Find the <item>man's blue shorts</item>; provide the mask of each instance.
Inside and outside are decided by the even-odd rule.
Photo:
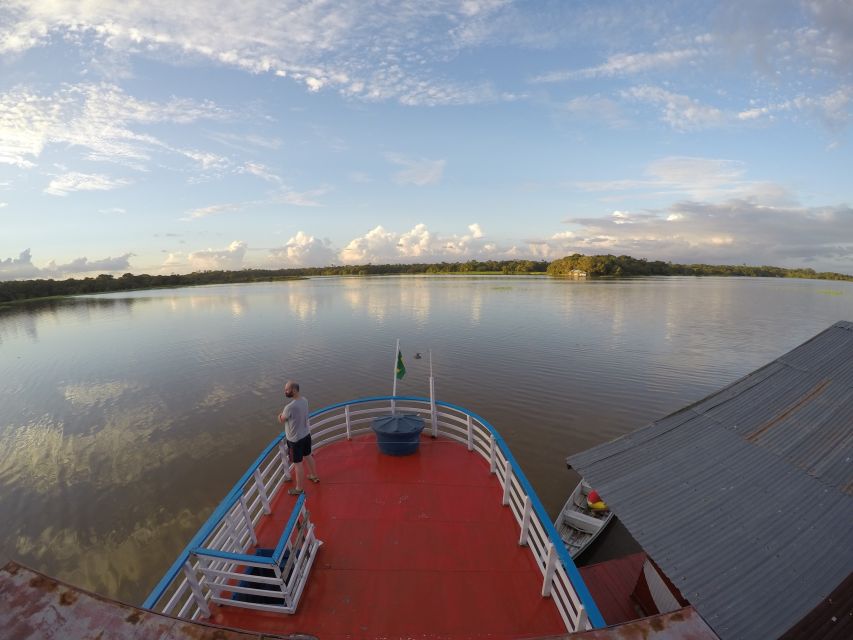
[[[310,434],[295,442],[287,440],[287,444],[291,461],[294,463],[298,463],[302,461],[303,457],[311,455],[312,451],[312,445],[311,436]]]

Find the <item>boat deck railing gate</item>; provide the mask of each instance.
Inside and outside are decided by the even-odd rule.
[[[503,439],[487,421],[462,407],[434,399],[403,396],[382,396],[354,400],[329,406],[314,412],[310,415],[313,446],[316,450],[333,442],[370,432],[373,418],[393,412],[419,414],[429,423],[424,433],[457,441],[486,460],[502,489],[502,504],[511,510],[519,526],[519,544],[529,549],[543,576],[541,596],[552,598],[568,632],[605,627],[604,620],[544,508]],[[223,557],[221,552],[240,555],[253,544],[249,520],[253,527],[269,509],[269,502],[290,473],[283,441],[280,436],[271,443],[215,512],[144,603],[145,608],[153,608],[174,615],[195,618],[205,614],[207,601],[221,601],[220,591],[234,591],[232,572],[238,565],[248,566],[249,559],[268,568],[276,562],[274,558],[268,563],[255,556]],[[219,556],[194,553],[200,548],[210,549],[217,544],[243,545],[241,551],[221,549]],[[318,544],[306,512],[307,534],[303,540]],[[270,596],[271,591],[255,594],[256,586],[245,586],[249,594]],[[291,518],[292,522],[299,511],[305,510],[304,495]],[[310,562],[301,579],[300,594],[310,566]],[[194,584],[195,571],[203,574]],[[287,579],[287,573],[280,567],[282,578]]]
[[[208,598],[202,589],[201,581],[195,581],[196,571],[204,576],[206,586],[210,593],[209,601],[219,604],[283,613],[294,613],[307,580],[309,571],[320,543],[314,535],[314,525],[310,521],[303,494],[299,498],[275,549],[268,550],[269,555],[248,555],[243,551],[229,551],[206,547],[194,549],[191,555],[199,561],[195,571],[185,566],[185,573],[201,613],[209,617]],[[254,533],[250,532],[253,544],[257,543]],[[231,593],[231,598],[224,597],[223,593]]]
[[[290,613],[295,611],[320,543],[316,538],[304,494],[296,503],[272,556],[250,555],[246,552],[257,545],[256,527],[263,517],[271,513],[271,504],[286,481],[290,479],[290,465],[283,433],[270,443],[236,484],[179,556],[143,604],[145,608],[182,618],[193,620],[210,615],[209,602],[233,606]],[[245,596],[265,599],[259,603]],[[272,585],[276,590],[265,589],[262,585]]]

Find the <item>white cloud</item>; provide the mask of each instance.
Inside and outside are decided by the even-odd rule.
[[[382,260],[378,257],[396,255],[397,235],[384,229],[380,224],[363,236],[351,240],[340,254],[341,260],[346,264],[359,264]]]
[[[422,223],[417,225],[411,230],[400,235],[397,242],[397,253],[403,257],[418,259],[430,254],[432,251],[432,244],[433,238],[425,224]]]
[[[686,193],[696,198],[711,198],[721,194],[721,190],[740,184],[745,170],[743,163],[724,159],[677,156],[668,156],[652,162],[646,167],[646,173],[651,179],[653,187],[665,187],[676,193]]]
[[[847,206],[823,207],[772,206],[759,202],[731,199],[719,203],[679,202],[661,211],[640,212],[616,211],[605,217],[573,218],[565,221],[577,228],[571,232],[558,234],[538,243],[538,254],[551,259],[576,252],[625,254],[652,259],[662,259],[685,263],[741,264],[803,267],[853,273],[853,209]]]
[[[281,266],[300,267],[329,266],[336,261],[337,255],[329,240],[316,238],[300,230],[295,236],[291,237],[283,247],[271,250],[270,255],[274,264]]]
[[[609,200],[630,198],[635,202],[642,196],[658,197],[663,196],[688,197],[702,200],[739,199],[778,206],[789,205],[796,201],[789,190],[778,184],[747,180],[745,176],[746,169],[743,163],[725,159],[679,156],[668,156],[649,163],[644,171],[645,177],[641,179],[618,179],[614,180],[578,182],[574,186],[586,191],[606,193]]]
[[[675,50],[633,53],[622,53],[611,55],[606,62],[600,65],[579,70],[557,71],[551,72],[534,77],[531,81],[535,83],[552,83],[578,79],[633,75],[642,72],[660,69],[670,69],[693,59],[700,55],[700,50],[693,48]]]
[[[488,249],[489,243],[485,241],[482,230],[477,223],[468,226],[469,233],[461,235],[446,235],[430,232],[425,224],[419,223],[407,232],[399,233],[387,230],[380,225],[374,228],[364,235],[351,240],[339,254],[342,263],[347,264],[414,262],[435,262],[444,260],[453,261],[483,256],[497,249]]]
[[[432,160],[424,158],[414,158],[397,153],[386,153],[385,157],[389,162],[405,168],[394,175],[395,182],[402,185],[411,184],[418,186],[426,186],[438,183],[442,177],[445,165],[445,160]]]
[[[57,196],[65,196],[69,193],[77,191],[102,191],[115,189],[130,184],[129,180],[118,178],[114,178],[101,174],[86,174],[75,172],[70,172],[54,178],[45,189],[45,192]]]
[[[82,257],[65,264],[58,264],[51,259],[43,268],[35,266],[32,261],[32,255],[30,249],[26,249],[19,254],[18,258],[9,258],[0,260],[0,280],[30,279],[39,278],[61,278],[74,277],[94,273],[108,273],[122,271],[127,272],[130,268],[129,259],[135,255],[128,253],[115,257],[109,257],[98,260],[90,260],[86,257]]]
[[[278,138],[273,138],[252,134],[238,134],[221,132],[207,134],[209,138],[225,146],[245,152],[256,152],[257,148],[274,150],[281,148],[282,140]]]
[[[797,73],[814,77],[829,74],[844,78],[853,70],[853,5],[847,0],[754,0],[747,2],[728,0],[716,8],[713,22],[716,26],[717,41],[741,64],[750,59],[759,71],[777,81],[782,77],[794,77]]]
[[[219,250],[209,249],[190,253],[186,258],[193,271],[212,270],[236,270],[244,268],[243,262],[248,247],[246,243],[242,241],[233,241],[227,249]]]
[[[762,107],[758,108],[750,108],[737,113],[737,118],[741,120],[755,120],[768,115],[772,112],[772,109],[768,107]]]
[[[129,259],[135,255],[131,253],[127,253],[116,257],[109,257],[99,260],[90,260],[85,257],[78,258],[66,264],[56,264],[55,261],[50,261],[45,268],[41,270],[42,275],[50,275],[54,277],[68,277],[78,274],[82,274],[95,272],[102,273],[106,273],[122,271],[126,271],[130,269]]]
[[[26,249],[19,254],[18,258],[9,258],[0,260],[0,280],[4,280],[25,279],[38,277],[40,270],[34,266],[32,262],[30,249]]]
[[[250,174],[272,183],[281,184],[282,181],[280,177],[272,173],[267,167],[260,163],[252,162],[247,162],[238,169],[238,173],[245,173]]]
[[[851,114],[853,102],[853,85],[845,85],[829,93],[813,95],[800,94],[788,100],[775,103],[770,103],[760,106],[753,104],[748,108],[737,113],[736,117],[743,121],[750,121],[773,120],[778,114],[789,113],[805,113],[814,116],[828,129],[833,132],[838,132],[845,128],[853,115]]]
[[[231,165],[231,161],[227,158],[213,153],[195,150],[177,150],[178,152],[196,162],[201,169],[205,171],[221,171],[227,168]]]
[[[827,128],[833,131],[838,131],[844,128],[853,115],[851,107],[853,100],[853,86],[848,85],[840,88],[832,93],[820,96],[799,96],[792,101],[793,106],[798,109],[804,109],[816,113],[818,118],[822,121]]]
[[[142,3],[77,2],[73,0],[55,0],[49,3],[8,0],[0,11],[0,53],[20,52],[48,42],[54,37],[92,38],[108,52],[122,52],[169,61],[180,59],[204,59],[257,74],[268,73],[292,79],[314,92],[330,86],[346,95],[368,100],[396,99],[405,104],[459,104],[504,98],[486,83],[471,85],[447,81],[427,72],[426,62],[444,62],[463,46],[454,36],[455,31],[479,23],[500,10],[503,2],[476,2],[476,12],[469,1],[447,0],[396,3],[374,2],[335,3],[288,0],[272,3],[251,0],[237,4],[220,0],[185,0],[178,12],[168,0],[152,0]]]
[[[177,271],[176,267],[183,267],[188,265],[187,260],[187,256],[181,252],[169,252],[160,269],[161,273],[171,273]]]
[[[805,50],[819,63],[825,60],[830,60],[841,72],[853,69],[853,5],[847,0],[805,0],[804,5],[813,13],[815,20],[815,38],[807,38],[813,46]]]
[[[204,207],[196,208],[188,211],[188,217],[181,219],[184,220],[194,220],[203,218],[220,213],[238,210],[243,207],[241,204],[229,203],[224,203],[222,204],[211,205]]]
[[[4,208],[8,206],[8,203],[4,202],[0,202],[0,209]]]
[[[631,88],[622,92],[622,96],[642,102],[662,106],[663,110],[661,118],[673,128],[680,131],[687,131],[708,128],[724,124],[726,120],[724,113],[715,107],[702,104],[686,95],[677,94],[655,86],[644,85]]]
[[[192,209],[180,220],[189,221],[201,219],[213,215],[249,209],[255,207],[282,204],[290,206],[309,207],[318,207],[323,205],[316,199],[329,191],[328,186],[304,191],[297,191],[286,185],[282,185],[270,193],[267,198],[241,202],[224,203],[209,205]],[[244,169],[239,172],[248,173],[255,173]],[[271,174],[270,178],[277,178]]]
[[[212,159],[201,152],[176,150],[151,135],[138,131],[138,125],[165,122],[184,124],[203,119],[217,119],[225,117],[225,111],[208,102],[201,103],[178,98],[162,103],[138,100],[114,85],[105,84],[64,85],[52,94],[43,95],[21,87],[0,94],[0,162],[30,169],[48,145],[60,145],[82,149],[87,160],[116,162],[139,169],[144,168],[153,151],[179,153],[203,163]]]
[[[316,199],[326,194],[329,190],[328,186],[299,192],[291,189],[288,187],[284,187],[271,198],[272,202],[282,203],[290,206],[311,207],[318,207],[323,205]]]

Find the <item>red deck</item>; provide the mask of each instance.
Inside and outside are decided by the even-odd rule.
[[[316,453],[321,484],[306,483],[307,505],[322,544],[295,615],[265,613],[232,607],[212,607],[213,623],[266,633],[308,633],[324,639],[362,637],[389,638],[460,638],[464,637],[519,638],[566,633],[553,601],[540,595],[542,576],[527,548],[517,546],[519,531],[510,509],[501,505],[502,489],[483,458],[452,441],[423,437],[418,454],[402,457],[380,455],[372,435],[328,445]],[[273,506],[273,514],[259,524],[259,546],[274,547],[296,499],[281,491]]]

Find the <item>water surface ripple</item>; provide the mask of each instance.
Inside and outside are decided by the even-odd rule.
[[[853,320],[853,284],[837,282],[734,278],[657,278],[584,282],[508,276],[320,278],[298,281],[151,291],[37,302],[0,308],[0,561],[13,558],[78,585],[139,604],[177,553],[279,427],[274,418],[282,403],[281,387],[286,377],[298,378],[313,408],[357,397],[391,393],[394,339],[401,338],[408,374],[398,387],[401,394],[428,395],[428,352],[432,350],[439,397],[482,414],[503,434],[549,511],[556,512],[576,478],[564,467],[565,456],[626,433],[699,399],[772,360],[838,320]]]

